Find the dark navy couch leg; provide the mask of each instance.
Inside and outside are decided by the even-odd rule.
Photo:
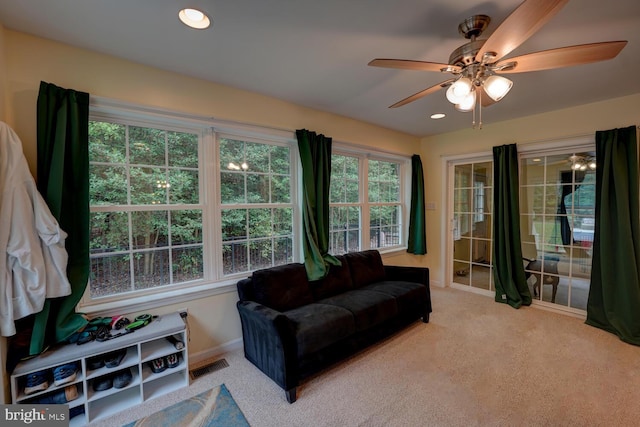
[[[295,387],[289,390],[285,390],[285,392],[288,403],[290,403],[290,404],[295,402],[297,398],[296,395],[296,389]]]
[[[423,315],[422,318],[423,323],[429,323],[429,315],[430,317],[429,313],[427,313]]]

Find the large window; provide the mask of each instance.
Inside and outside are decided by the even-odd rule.
[[[199,153],[200,137],[198,133],[103,121],[91,121],[89,126],[90,190],[90,248],[91,254],[90,297],[94,298],[164,286],[203,278],[202,206],[200,202]]]
[[[255,270],[293,261],[293,208],[291,196],[291,154],[288,146],[274,145],[269,143],[248,141],[223,137],[219,142],[222,237],[223,271],[225,275]]]
[[[373,159],[363,154],[349,154],[332,154],[332,167],[330,197],[330,254],[340,254],[374,248],[381,249],[396,248],[406,245],[402,230],[404,213],[403,184],[403,169],[406,162],[393,159]],[[362,226],[368,224],[367,228]]]
[[[92,114],[89,127],[90,177],[90,282],[82,304],[86,306],[128,300],[149,295],[159,300],[165,295],[184,295],[183,289],[200,290],[230,283],[251,271],[298,260],[296,239],[301,235],[293,230],[296,212],[292,146],[293,140],[279,135],[270,140],[268,131],[263,139],[245,138],[241,127],[238,133],[219,133],[208,124],[162,115],[140,118],[141,113],[110,111]]]

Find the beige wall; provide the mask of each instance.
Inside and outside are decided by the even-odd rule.
[[[436,202],[436,210],[427,210],[427,243],[429,251],[424,262],[429,267],[432,284],[445,286],[443,264],[445,260],[443,232],[448,225],[443,198],[446,193],[446,172],[443,157],[476,153],[491,152],[493,146],[515,143],[522,144],[559,140],[568,140],[586,135],[594,135],[596,130],[604,130],[640,124],[640,93],[620,98],[610,100],[499,123],[485,124],[481,130],[469,129],[422,139],[421,155],[425,172],[425,200]],[[485,119],[490,120],[490,110],[486,110]]]
[[[20,136],[31,171],[35,176],[36,166],[36,103],[40,80],[64,87],[87,92],[91,95],[218,119],[290,130],[305,128],[333,137],[334,141],[366,145],[408,155],[416,153],[421,145],[418,138],[343,117],[299,106],[272,98],[163,71],[98,53],[80,49],[13,31],[0,29],[0,42],[5,41],[0,61],[0,76],[6,78],[6,90],[2,98],[6,107],[6,121]],[[153,311],[158,314],[188,308],[191,340],[189,344],[191,355],[203,354],[212,349],[241,338],[240,324],[235,305],[238,293],[232,292],[165,307]],[[393,258],[399,263],[421,263],[404,254]]]

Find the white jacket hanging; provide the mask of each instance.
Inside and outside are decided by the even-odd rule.
[[[0,122],[0,335],[9,336],[16,334],[14,321],[42,310],[46,298],[56,298],[71,294],[71,287],[66,275],[68,256],[65,247],[66,233],[62,230],[38,191],[23,153],[21,141],[15,132],[4,122]]]

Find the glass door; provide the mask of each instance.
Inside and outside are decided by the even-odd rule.
[[[450,245],[450,275],[452,283],[477,290],[493,291],[492,254],[492,214],[493,194],[492,189],[493,165],[491,160],[482,160],[477,162],[449,163],[449,175],[453,184],[450,188],[450,196],[449,217],[451,222]]]

